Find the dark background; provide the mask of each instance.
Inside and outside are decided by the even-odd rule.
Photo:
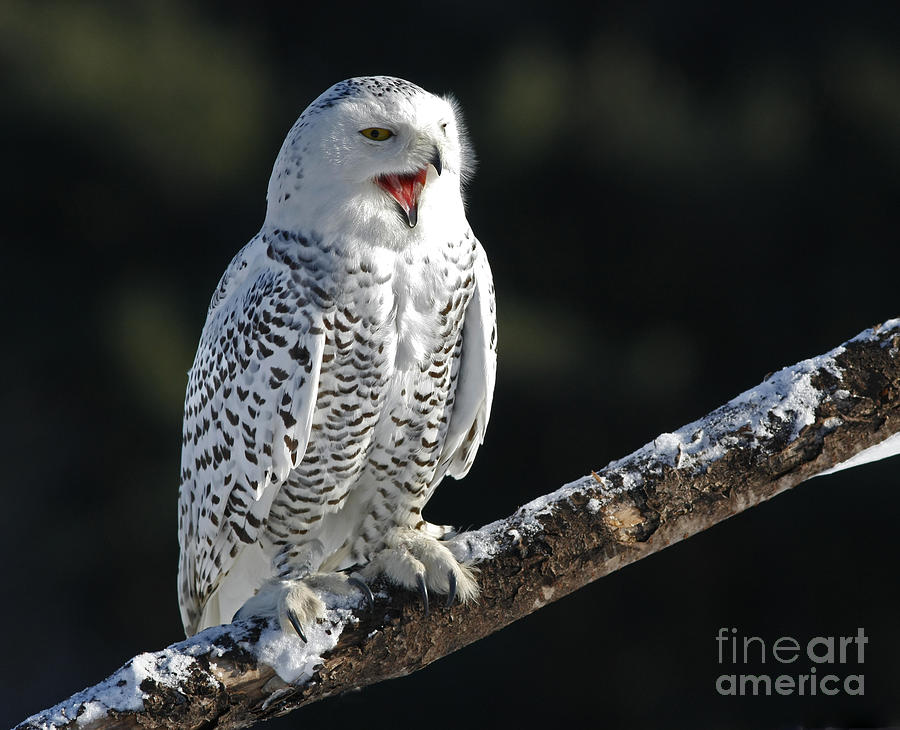
[[[500,365],[492,423],[475,467],[463,482],[446,481],[426,512],[433,522],[481,525],[706,413],[782,366],[825,351],[874,323],[898,314],[900,205],[900,4],[804,2],[707,5],[695,2],[621,2],[579,11],[562,3],[266,3],[144,4],[7,1],[0,5],[2,319],[3,577],[4,680],[0,684],[0,723],[11,724],[103,678],[137,652],[162,648],[182,636],[176,597],[176,510],[183,389],[211,292],[226,264],[262,223],[268,174],[284,135],[304,106],[331,84],[348,76],[382,73],[406,77],[435,92],[453,91],[462,104],[481,167],[468,192],[469,218],[491,259],[499,302]],[[354,725],[359,727],[574,723],[592,727],[778,727],[900,724],[897,551],[898,465],[894,459],[814,481],[684,543],[623,570],[408,678],[308,707],[270,726]],[[865,697],[719,697],[715,635],[722,626],[765,638],[868,633],[865,666],[838,667],[838,674],[865,673]]]

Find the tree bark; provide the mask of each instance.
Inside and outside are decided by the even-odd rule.
[[[125,727],[194,728],[205,724],[241,728],[341,692],[412,672],[491,633],[598,578],[690,536],[829,469],[874,446],[887,443],[876,459],[900,448],[900,320],[892,320],[863,333],[829,353],[785,369],[701,419],[672,434],[663,434],[636,452],[523,507],[509,517],[455,538],[452,547],[458,558],[479,561],[480,602],[433,609],[426,618],[417,596],[380,586],[373,611],[331,597],[327,622],[315,628],[308,645],[258,620],[211,629],[157,653],[138,655],[105,681],[21,723],[18,728],[64,727],[75,723],[88,728]]]

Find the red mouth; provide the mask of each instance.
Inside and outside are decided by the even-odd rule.
[[[415,227],[417,222],[419,196],[424,188],[427,176],[427,167],[414,173],[406,174],[385,174],[374,179],[376,183],[393,197],[400,207],[407,221],[410,228]]]

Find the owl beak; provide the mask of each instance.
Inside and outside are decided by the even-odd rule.
[[[443,168],[441,154],[440,156],[440,151],[436,145],[433,150],[432,155],[428,161],[435,169],[439,177],[440,176]]]
[[[393,197],[410,228],[414,228],[417,224],[419,199],[426,182],[428,170],[427,166],[414,173],[408,174],[388,174],[379,176],[374,180],[378,185]],[[443,165],[439,148],[435,145],[427,161],[435,170],[439,177],[442,173]]]
[[[386,191],[396,201],[410,228],[414,228],[418,220],[418,207],[419,199],[427,178],[427,167],[421,169],[414,173],[406,174],[387,174],[379,176],[375,179],[376,184]]]

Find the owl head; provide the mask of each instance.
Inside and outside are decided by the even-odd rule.
[[[278,156],[269,185],[267,219],[285,228],[303,227],[323,231],[337,219],[360,225],[414,228],[429,217],[446,216],[449,208],[462,207],[461,188],[471,171],[473,159],[454,99],[436,96],[407,81],[393,77],[375,76],[349,79],[331,87],[310,104],[290,130]]]

